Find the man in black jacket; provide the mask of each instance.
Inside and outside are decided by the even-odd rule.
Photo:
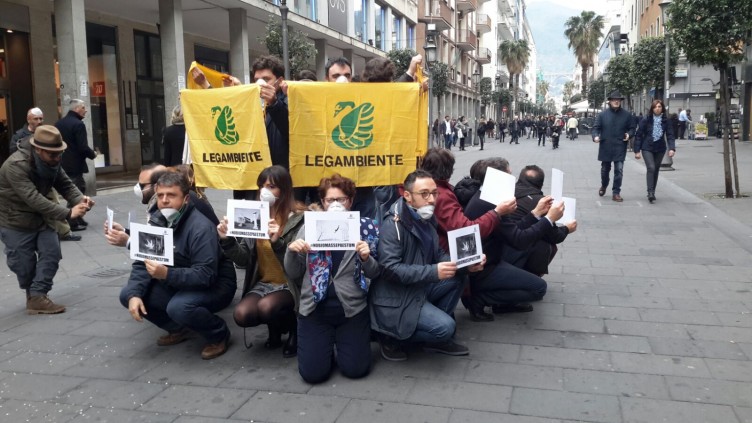
[[[614,177],[612,191],[612,200],[616,202],[624,201],[620,194],[623,175],[623,167],[629,138],[634,136],[635,130],[634,120],[629,112],[620,107],[624,98],[617,89],[608,96],[608,107],[599,114],[592,129],[593,141],[599,144],[598,160],[601,161],[601,186],[599,190],[599,196],[604,196],[609,183],[609,177],[612,161],[614,165]]]
[[[62,167],[71,180],[82,193],[86,195],[86,185],[83,174],[89,172],[86,160],[87,158],[92,160],[96,158],[97,153],[89,147],[86,127],[83,120],[87,112],[86,106],[83,100],[74,99],[70,101],[68,113],[55,124],[62,137],[68,144],[68,148],[62,158]],[[88,223],[81,218],[68,220],[72,231],[78,231],[86,229]]]
[[[42,110],[37,107],[33,107],[27,113],[27,125],[25,125],[17,131],[14,134],[11,138],[9,148],[9,153],[12,154],[18,149],[18,145],[21,140],[33,134],[36,128],[43,123],[44,118]]]
[[[519,250],[510,246],[504,246],[504,260],[535,275],[542,276],[548,273],[548,265],[553,259],[557,251],[556,245],[564,241],[568,235],[576,230],[578,223],[574,220],[562,226],[557,226],[555,231],[549,231],[526,250]],[[542,191],[545,175],[540,167],[533,165],[528,165],[521,171],[516,185],[515,194],[517,201],[517,209],[509,217],[512,221],[519,222],[527,215],[532,212],[544,196]]]

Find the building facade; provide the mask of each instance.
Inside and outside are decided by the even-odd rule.
[[[136,173],[143,164],[162,161],[163,152],[161,135],[178,100],[179,91],[186,86],[187,70],[193,60],[235,76],[245,83],[251,82],[250,65],[254,59],[268,53],[263,41],[270,17],[279,18],[279,0],[130,0],[126,2],[102,0],[0,0],[0,118],[8,137],[25,123],[25,112],[34,105],[43,109],[46,123],[53,123],[65,113],[69,99],[82,98],[90,110],[84,121],[87,126],[90,145],[100,152],[100,160],[91,165],[89,186],[95,186],[95,176],[107,173]],[[304,32],[317,49],[316,62],[309,65],[322,80],[326,59],[343,55],[352,62],[354,75],[362,71],[367,60],[395,49],[418,48],[418,3],[413,0],[296,0],[288,2],[290,29]],[[468,7],[464,6],[464,19],[459,21],[461,52],[474,52],[475,17],[468,18]],[[472,72],[469,60],[455,63],[456,80],[459,87]],[[456,104],[468,103],[473,96],[468,85],[466,92]],[[7,157],[7,142],[3,142],[0,159]]]

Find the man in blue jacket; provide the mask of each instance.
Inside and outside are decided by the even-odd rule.
[[[612,200],[616,202],[624,201],[620,194],[623,175],[623,167],[629,138],[635,135],[635,124],[630,113],[622,108],[621,104],[624,98],[617,89],[608,96],[608,107],[599,114],[592,130],[593,141],[599,144],[598,160],[601,161],[601,186],[599,190],[599,196],[604,196],[609,183],[609,177],[613,161],[614,167],[614,178],[612,190]]]
[[[217,233],[214,225],[206,216],[194,209],[189,196],[189,183],[184,176],[176,172],[165,172],[155,184],[157,200],[156,208],[150,210],[150,225],[173,229],[174,266],[168,267],[151,260],[134,262],[128,283],[121,291],[120,302],[127,308],[134,319],[140,322],[145,318],[169,333],[157,339],[158,346],[174,345],[187,339],[191,330],[203,336],[207,343],[201,353],[202,359],[212,359],[225,353],[229,344],[230,332],[224,320],[215,313],[230,305],[236,290],[236,280],[234,271],[230,277],[222,277],[220,268],[223,264]]]

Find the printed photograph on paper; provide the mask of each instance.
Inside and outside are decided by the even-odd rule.
[[[360,221],[360,212],[305,212],[305,240],[310,245],[313,250],[354,250],[356,242],[361,239],[359,235]]]
[[[134,223],[131,223],[130,253],[130,257],[135,260],[153,260],[166,265],[170,266],[174,264],[173,244],[173,230],[169,228],[164,228]]]
[[[479,227],[477,224],[471,226],[447,232],[450,254],[450,259],[457,264],[458,268],[469,266],[482,261],[483,253]]]
[[[228,224],[228,235],[230,236],[251,238],[268,239],[269,222],[270,218],[269,205],[267,202],[259,201],[235,200],[228,200],[227,210]]]

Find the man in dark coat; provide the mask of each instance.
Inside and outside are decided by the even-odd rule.
[[[9,153],[12,154],[16,151],[21,140],[28,137],[33,134],[36,128],[43,123],[44,118],[42,110],[37,107],[33,107],[27,113],[27,124],[14,133],[10,141],[9,149]]]
[[[612,166],[610,162],[614,162],[614,178],[612,190],[612,200],[618,202],[624,201],[620,194],[623,175],[623,167],[629,138],[635,135],[635,124],[630,113],[622,108],[621,104],[624,98],[617,89],[608,96],[608,107],[599,114],[592,130],[593,141],[599,144],[598,160],[601,161],[601,186],[598,194],[603,197],[609,184],[609,176]]]
[[[62,137],[68,144],[68,148],[62,158],[62,167],[71,180],[82,193],[86,194],[86,185],[83,174],[89,172],[86,159],[96,159],[97,153],[89,147],[87,134],[85,125],[82,121],[86,115],[87,111],[84,101],[77,99],[70,100],[69,110],[66,116],[59,120],[55,125],[59,131]],[[72,231],[84,230],[88,224],[82,217],[74,220],[68,220]],[[68,207],[73,207],[70,203]]]

